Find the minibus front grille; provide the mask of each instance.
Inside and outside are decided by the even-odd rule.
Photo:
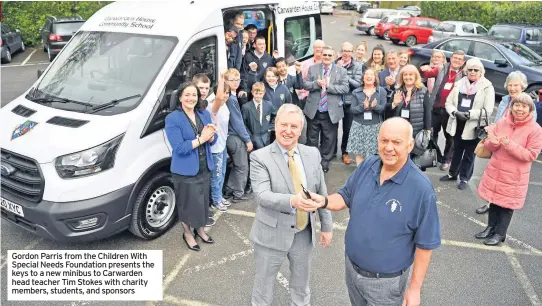
[[[8,193],[17,197],[36,203],[41,201],[43,195],[44,185],[44,180],[38,164],[33,160],[27,157],[2,149],[1,150],[1,193]]]

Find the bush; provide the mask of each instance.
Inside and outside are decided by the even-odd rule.
[[[45,23],[46,17],[51,15],[56,16],[70,16],[79,15],[86,20],[98,10],[111,2],[107,1],[84,1],[80,2],[74,1],[30,1],[26,2],[18,1],[2,1],[2,21],[9,25],[14,29],[19,29],[27,46],[36,46],[41,44],[40,29]]]
[[[431,17],[444,21],[467,21],[476,22],[488,28],[498,23],[525,23],[540,24],[542,13],[542,2],[533,1],[517,2],[502,2],[456,1],[436,2],[423,1],[421,4],[422,16]]]

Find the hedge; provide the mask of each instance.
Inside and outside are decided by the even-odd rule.
[[[24,41],[27,46],[37,46],[41,44],[40,29],[45,23],[46,17],[51,15],[59,17],[62,16],[72,16],[79,15],[86,20],[102,7],[112,2],[109,1],[27,1],[2,1],[2,21],[9,25],[14,29],[19,29],[22,35]]]
[[[488,28],[498,23],[521,23],[542,24],[542,2],[536,1],[528,1],[518,2],[514,1],[506,2],[454,1],[423,1],[421,4],[422,16],[432,17],[442,21],[467,21],[476,22]]]

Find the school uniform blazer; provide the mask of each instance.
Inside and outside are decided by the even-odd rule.
[[[262,115],[262,123],[260,123],[256,107],[253,100],[243,105],[242,110],[244,121],[248,131],[251,139],[256,149],[262,148],[269,144],[270,115],[275,111],[272,103],[263,99],[261,107]]]
[[[196,139],[196,135],[186,115],[179,109],[169,114],[165,120],[165,132],[172,149],[172,159],[170,169],[172,173],[185,176],[195,176],[199,171],[199,165],[198,148],[192,149],[192,141]],[[214,170],[214,165],[212,157],[211,146],[215,144],[217,140],[216,134],[211,143],[207,142],[203,144],[206,150],[207,165],[209,170]],[[212,123],[210,113],[206,110],[195,110],[201,120],[204,126]]]

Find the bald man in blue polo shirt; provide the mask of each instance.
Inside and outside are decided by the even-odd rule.
[[[356,306],[371,305],[418,306],[421,302],[421,289],[429,264],[433,249],[437,248],[441,245],[440,224],[436,203],[436,195],[430,181],[408,157],[415,143],[412,137],[412,126],[404,118],[395,117],[384,121],[379,132],[379,155],[368,158],[358,167],[337,194],[327,197],[311,193],[311,197],[317,207],[337,211],[347,208],[351,211],[345,238],[345,276],[351,303]],[[413,263],[412,279],[407,289],[409,270]]]

